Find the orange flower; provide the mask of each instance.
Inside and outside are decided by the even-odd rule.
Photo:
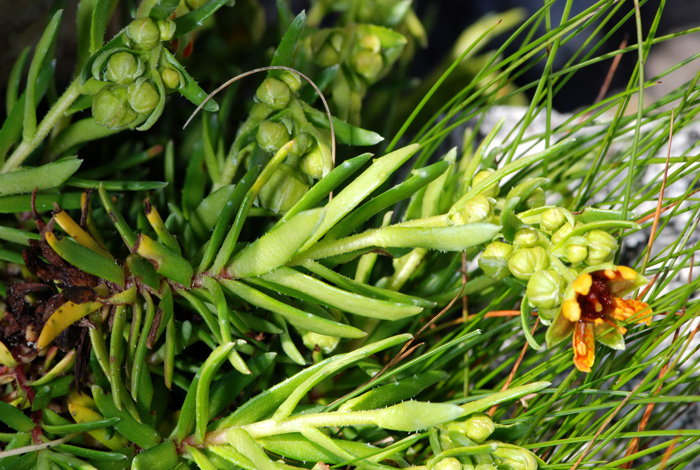
[[[546,334],[547,343],[550,348],[573,334],[574,365],[581,371],[590,372],[595,359],[594,339],[611,348],[621,350],[625,348],[623,335],[627,330],[618,323],[634,318],[641,322],[650,323],[652,317],[641,312],[651,313],[648,304],[632,299],[624,299],[620,297],[649,282],[630,267],[603,264],[585,269],[568,287],[560,310],[556,315]]]

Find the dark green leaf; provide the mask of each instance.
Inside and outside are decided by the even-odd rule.
[[[38,193],[36,200],[36,205],[37,211],[42,212],[53,210],[53,204],[58,203],[64,209],[78,209],[81,207],[80,203],[81,193]],[[0,213],[15,213],[31,211],[31,195],[27,194],[25,195],[20,195],[0,197]]]
[[[175,19],[176,29],[174,40],[192,31],[201,25],[208,18],[220,8],[228,2],[228,0],[210,0],[209,2],[185,15]]]
[[[183,96],[194,104],[198,106],[207,98],[207,93],[202,89],[173,55],[168,51],[164,49],[163,54],[167,63],[178,71],[184,80],[184,84],[181,84],[177,91]],[[217,103],[211,98],[203,107],[207,111],[214,112],[218,111],[219,107]],[[214,3],[214,0],[207,5]]]
[[[306,14],[302,10],[296,17],[280,42],[273,56],[270,66],[285,66],[290,67],[293,61],[297,45],[305,28]],[[278,77],[283,71],[278,69],[269,71],[269,76]]]
[[[63,184],[71,175],[77,171],[83,160],[72,158],[48,164],[35,168],[30,168],[24,167],[13,172],[0,174],[0,196],[5,196],[32,192],[36,187],[40,190],[55,188]]]
[[[26,46],[14,64],[9,74],[6,93],[6,114],[9,115],[20,96],[19,88],[23,72],[28,60],[29,54],[31,47]]]
[[[37,45],[28,71],[26,92],[23,131],[23,136],[24,140],[30,140],[34,137],[36,130],[36,112],[35,89],[39,74],[56,38],[63,10],[59,10],[54,15],[45,29]]]
[[[168,18],[175,10],[179,4],[181,0],[160,0],[157,4],[153,6],[148,14],[152,19],[157,20],[164,20]]]
[[[151,448],[161,442],[162,438],[155,429],[143,423],[138,422],[129,412],[117,409],[111,397],[104,393],[102,389],[95,384],[92,388],[92,394],[96,404],[101,414],[106,418],[112,418],[116,417],[120,419],[114,426],[117,431],[124,436],[127,436],[135,444],[145,449]]]
[[[384,140],[384,138],[375,132],[356,127],[336,117],[332,117],[333,121],[333,125],[337,141],[346,145],[359,146],[369,146],[374,145]],[[327,114],[316,109],[302,102],[305,113],[310,122],[318,126],[326,129],[330,129],[330,125],[328,119]]]
[[[90,180],[76,177],[72,177],[66,182],[66,186],[89,189],[98,187],[101,183],[106,190],[121,191],[148,191],[161,189],[167,186],[167,183],[155,181],[106,181],[102,182],[98,180]]]
[[[123,129],[110,129],[96,123],[94,117],[89,117],[73,123],[59,133],[57,137],[50,142],[48,149],[50,155],[58,156],[67,151],[81,144],[106,137],[120,132]]]
[[[90,30],[90,45],[89,52],[92,54],[98,51],[102,47],[105,33],[110,15],[110,11],[113,1],[114,0],[97,0],[92,14]]]

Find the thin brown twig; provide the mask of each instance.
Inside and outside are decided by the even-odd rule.
[[[507,390],[515,374],[518,369],[521,362],[528,348],[529,344],[530,343],[526,342],[523,347],[520,354],[509,375],[501,391]],[[498,404],[492,406],[488,413],[491,416],[493,416],[498,407]],[[531,334],[534,335],[534,334],[539,322],[539,318],[538,316],[531,331]]]
[[[617,54],[613,59],[611,66],[609,68],[604,81],[594,102],[594,104],[600,103],[607,93],[610,87],[613,77],[619,66],[619,64],[622,58],[622,54]],[[618,49],[618,50],[622,50],[626,48],[628,43],[628,37],[626,34],[625,36]],[[580,122],[582,122],[590,116],[592,112],[592,110],[586,113],[581,117]]]
[[[654,213],[643,217],[635,221],[638,224],[642,224],[652,219],[656,216],[656,210]],[[661,209],[659,213],[663,213],[670,209],[674,208],[676,206],[680,203],[685,202],[685,198],[684,200],[677,201],[666,206]],[[690,193],[687,197],[691,197],[700,191],[700,189],[696,189]]]

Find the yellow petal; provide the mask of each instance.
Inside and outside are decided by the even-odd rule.
[[[595,359],[594,340],[594,332],[592,324],[585,322],[578,322],[574,330],[573,340],[574,358],[574,363],[577,369],[583,372],[591,372],[591,367],[594,363]]]
[[[635,316],[649,307],[645,302],[634,300],[636,299],[623,299],[616,297],[614,298],[615,304],[615,308],[611,314],[613,318],[620,321],[624,321]],[[645,318],[640,318],[635,321],[646,323],[644,324],[651,325],[651,316],[645,316]]]
[[[573,289],[575,293],[582,295],[587,295],[589,292],[592,285],[592,278],[590,274],[584,273],[576,278],[573,284]]]
[[[571,322],[576,322],[580,320],[581,313],[581,309],[576,299],[568,299],[563,302],[562,307],[562,313],[565,318]]]

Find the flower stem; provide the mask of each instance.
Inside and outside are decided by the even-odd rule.
[[[31,153],[42,142],[66,111],[80,95],[79,86],[79,79],[76,78],[51,108],[38,126],[34,135],[30,140],[24,140],[14,151],[2,167],[0,173],[5,173],[18,168]]]

